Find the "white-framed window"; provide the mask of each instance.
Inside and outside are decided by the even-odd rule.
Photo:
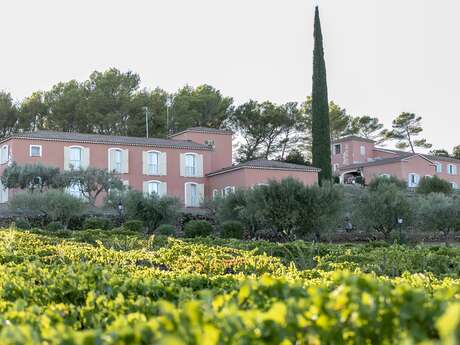
[[[29,151],[30,157],[41,157],[42,155],[42,145],[30,145],[30,147]]]
[[[225,197],[235,192],[235,187],[233,186],[227,186],[223,189],[223,193],[224,197]]]
[[[215,147],[215,143],[214,140],[210,139],[208,139],[204,141],[205,145],[209,146],[213,148]]]
[[[454,164],[448,164],[447,167],[447,173],[450,175],[457,175],[457,166]]]
[[[70,156],[69,161],[71,168],[75,169],[79,169],[82,167],[83,149],[80,147],[74,146],[69,148],[69,154]]]
[[[185,185],[185,206],[188,207],[199,207],[204,197],[204,184],[200,184],[193,182],[186,182]]]
[[[361,145],[360,148],[360,154],[363,156],[367,155],[366,154],[366,147],[363,145]]]
[[[379,175],[380,177],[389,178],[391,177],[391,175],[387,173],[383,173]]]
[[[67,188],[67,192],[71,195],[78,198],[82,198],[83,196],[82,192],[81,191],[80,185],[77,183],[73,183],[68,187]]]
[[[420,176],[418,174],[414,173],[410,173],[408,177],[408,187],[413,188],[418,186],[420,181]]]
[[[334,154],[336,155],[341,154],[341,144],[335,144],[334,147]]]
[[[0,156],[0,164],[4,164],[8,163],[9,159],[9,147],[8,145],[4,145],[1,147]]]
[[[455,189],[459,189],[458,184],[455,182],[451,182],[452,188]]]
[[[213,192],[213,199],[215,199],[221,196],[221,194],[219,190],[218,189],[214,189]]]
[[[8,202],[8,198],[9,192],[8,194],[8,189],[3,186],[0,181],[0,203],[6,203]]]
[[[196,154],[190,153],[186,154],[185,155],[185,176],[190,177],[196,176],[197,174],[197,158]]]
[[[152,181],[148,182],[148,194],[153,194],[160,195],[160,189],[161,183],[158,181]]]
[[[333,166],[333,171],[336,172],[339,170],[339,164],[338,163],[334,163]]]
[[[438,162],[435,162],[435,172],[438,173],[442,173],[443,168],[442,163]]]
[[[148,173],[151,175],[159,175],[159,159],[160,153],[156,151],[149,151],[147,154]]]
[[[109,171],[120,174],[123,173],[123,150],[118,148],[111,148],[108,150],[109,156]]]

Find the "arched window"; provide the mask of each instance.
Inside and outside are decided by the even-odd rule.
[[[235,192],[235,187],[233,186],[228,186],[226,187],[225,187],[223,191],[224,197],[228,196],[230,194]]]
[[[442,171],[442,164],[439,162],[435,162],[435,169],[436,173],[441,173]]]
[[[120,174],[124,171],[122,169],[123,161],[123,153],[122,149],[115,148],[111,148],[110,150],[109,148],[109,171],[114,172]]]
[[[72,146],[69,150],[70,154],[70,160],[69,158],[70,167],[74,169],[80,169],[82,166],[83,153],[83,149],[80,147],[76,146]]]
[[[218,198],[221,194],[219,190],[218,189],[214,189],[213,192],[213,199],[214,199]]]
[[[197,158],[196,154],[191,153],[187,153],[186,155],[185,153],[185,172],[186,176],[192,177],[197,175]]]
[[[148,193],[149,195],[153,194],[160,195],[161,190],[160,189],[161,183],[158,181],[152,181],[148,182]]]
[[[185,206],[188,207],[198,207],[200,203],[200,195],[198,183],[188,182],[186,183],[185,184]]]
[[[148,173],[151,175],[159,175],[159,152],[155,151],[150,151],[147,153],[148,161],[147,160],[148,168]]]

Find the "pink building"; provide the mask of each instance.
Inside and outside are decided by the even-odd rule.
[[[339,176],[342,183],[351,183],[355,180],[357,176],[362,176],[367,183],[377,176],[394,176],[408,182],[408,187],[412,188],[417,187],[421,177],[426,176],[432,176],[436,175],[441,178],[450,182],[455,189],[459,188],[460,184],[460,175],[457,173],[460,166],[460,160],[448,157],[428,155],[394,150],[376,147],[374,141],[354,136],[348,136],[332,142],[332,160],[334,175]]]
[[[224,195],[238,188],[246,188],[265,183],[271,179],[278,180],[288,177],[294,177],[308,186],[317,182],[319,169],[311,167],[268,160],[257,160],[237,165],[232,165],[232,132],[224,130],[199,127],[194,127],[173,135],[168,139],[113,136],[90,134],[44,131],[18,133],[0,141],[0,175],[10,163],[15,162],[19,165],[39,163],[44,165],[58,167],[62,170],[85,168],[90,166],[116,172],[125,185],[144,192],[177,197],[183,201],[186,207],[199,207],[203,200],[218,195]],[[15,191],[9,191],[0,185],[0,203],[5,203]],[[73,186],[68,192],[79,195],[78,186]],[[98,204],[103,203],[100,197]]]

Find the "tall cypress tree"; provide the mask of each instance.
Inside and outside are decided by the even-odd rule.
[[[329,116],[328,94],[327,87],[326,68],[324,58],[323,41],[318,6],[315,10],[314,37],[313,80],[312,93],[312,160],[313,166],[320,168],[319,181],[321,183],[332,179],[331,154],[331,146]]]

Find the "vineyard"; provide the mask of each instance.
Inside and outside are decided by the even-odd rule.
[[[315,244],[296,242],[286,244],[210,239],[183,240],[158,236],[145,236],[123,231],[106,232],[93,230],[74,232],[21,231],[14,229],[2,229],[0,235],[0,343],[5,345],[28,344],[118,344],[195,344],[199,345],[236,344],[440,344],[450,345],[460,344],[460,248],[440,247],[408,247],[380,244],[358,246]]]

